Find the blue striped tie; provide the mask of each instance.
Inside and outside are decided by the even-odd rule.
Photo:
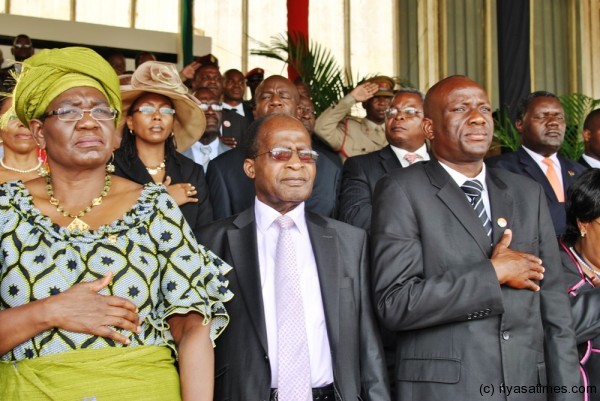
[[[482,198],[482,194],[483,188],[482,184],[477,180],[467,180],[461,187],[461,188],[467,196],[476,213],[481,221],[486,232],[489,238],[491,239],[492,233],[492,228],[490,220],[487,215]]]

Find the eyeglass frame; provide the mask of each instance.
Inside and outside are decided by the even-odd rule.
[[[171,107],[161,107],[157,108],[153,106],[140,106],[137,108],[132,110],[131,113],[132,114],[136,112],[140,112],[144,115],[153,115],[157,113],[157,111],[160,115],[167,116],[174,116],[176,113],[176,109],[175,109]],[[146,108],[147,112],[142,111],[142,108]],[[162,112],[165,110],[169,110],[169,112]],[[150,113],[149,109],[154,109]]]
[[[416,107],[408,106],[400,110],[394,107],[391,107],[385,110],[385,118],[388,119],[393,119],[399,117],[397,116],[401,116],[405,118],[413,118],[418,116],[418,115],[424,113],[416,108]],[[396,110],[395,111],[394,115],[389,116],[392,112],[392,110]],[[415,114],[406,113],[410,110],[410,111]]]
[[[222,103],[213,103],[209,104],[205,102],[201,102],[199,103],[198,104],[199,108],[204,112],[208,111],[210,109],[215,112],[221,112],[223,109]],[[214,107],[215,106],[216,106],[220,108],[219,110],[215,110]],[[206,108],[206,110],[203,109],[203,106],[207,107]]]
[[[86,112],[96,121],[111,121],[118,117],[119,111],[113,107],[107,106],[97,106],[90,109],[84,109],[77,107],[73,106],[68,108],[59,108],[55,110],[49,111],[43,114],[40,118],[42,121],[49,117],[56,116],[60,121],[69,122],[73,122],[80,121],[84,116]],[[109,109],[112,115],[112,118],[103,119],[99,119],[93,116],[92,112],[98,109]],[[60,117],[63,116],[69,111],[79,111],[81,115],[76,119],[64,119]]]
[[[293,149],[281,147],[276,147],[264,152],[256,155],[252,158],[255,159],[264,155],[269,154],[273,160],[280,162],[287,162],[291,159],[293,154],[296,153],[299,160],[303,163],[316,163],[319,156],[319,153],[312,149]],[[289,151],[289,158],[280,160],[275,157],[273,152],[282,152],[282,154],[288,154]],[[310,160],[303,160],[300,153],[310,155]]]

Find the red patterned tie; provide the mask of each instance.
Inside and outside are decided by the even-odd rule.
[[[415,153],[409,153],[411,152],[404,154],[404,159],[411,165],[418,161],[422,160],[424,158],[420,155]]]

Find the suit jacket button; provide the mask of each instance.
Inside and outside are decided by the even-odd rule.
[[[269,359],[269,358],[268,354],[266,354],[265,353],[264,358],[267,362]]]
[[[510,338],[510,334],[509,331],[503,331],[502,333],[502,337],[504,340],[508,340]]]

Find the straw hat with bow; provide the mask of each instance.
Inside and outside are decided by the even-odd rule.
[[[130,85],[121,86],[122,104],[122,115],[127,116],[130,108],[140,96],[146,93],[155,93],[168,97],[171,101],[175,110],[173,130],[178,151],[180,152],[188,148],[203,135],[206,125],[205,115],[196,103],[189,97],[187,88],[182,82],[174,64],[155,61],[147,61],[139,66],[132,75]],[[123,117],[120,129],[122,128],[125,119]]]

